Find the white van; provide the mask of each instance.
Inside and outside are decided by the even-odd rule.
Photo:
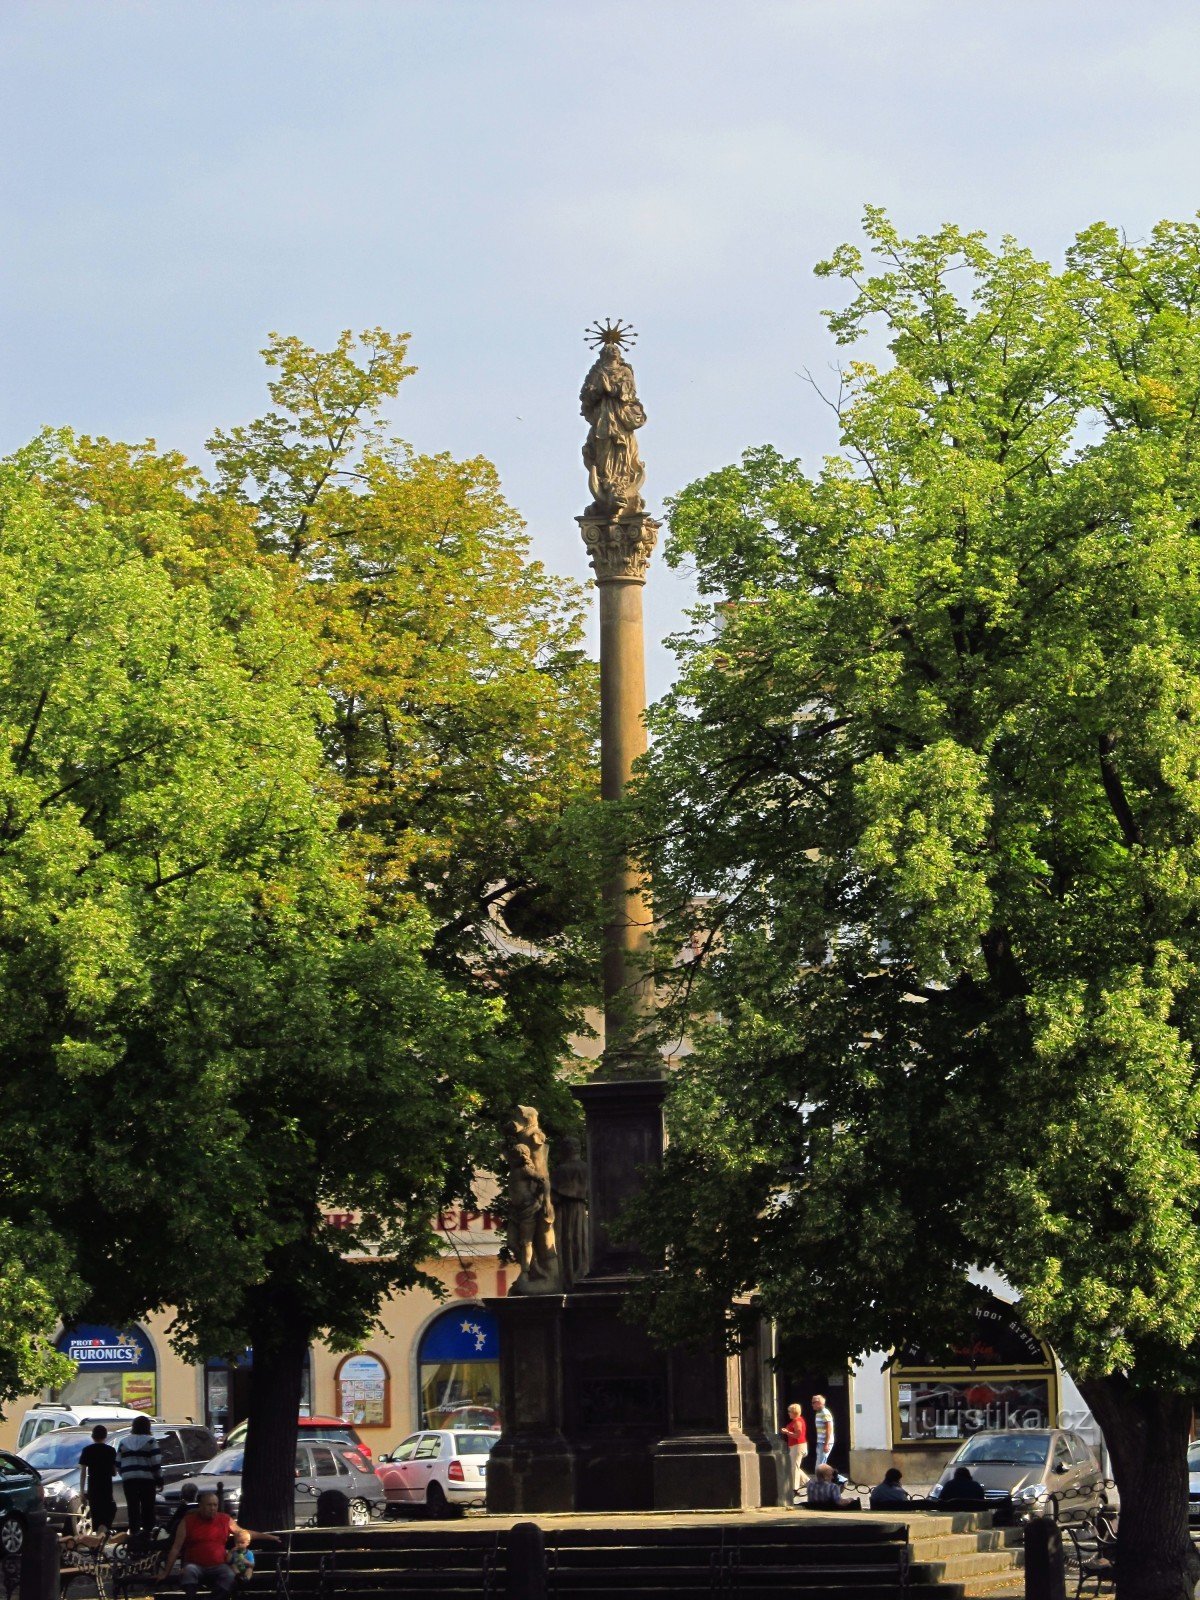
[[[16,1448],[17,1452],[45,1433],[61,1428],[130,1422],[143,1413],[135,1409],[118,1405],[82,1403],[76,1406],[52,1403],[39,1403],[25,1413],[19,1432]]]

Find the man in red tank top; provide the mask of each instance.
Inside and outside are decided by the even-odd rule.
[[[165,1579],[182,1553],[181,1587],[189,1600],[195,1600],[200,1583],[206,1583],[216,1600],[223,1600],[231,1594],[237,1575],[228,1560],[227,1549],[232,1538],[236,1549],[245,1549],[254,1538],[268,1538],[278,1542],[274,1535],[257,1533],[240,1527],[233,1518],[218,1509],[218,1497],[215,1491],[205,1490],[198,1495],[196,1508],[181,1520],[173,1543],[159,1576]]]

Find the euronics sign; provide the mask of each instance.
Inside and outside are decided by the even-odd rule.
[[[133,1371],[153,1371],[155,1367],[154,1355],[147,1339],[137,1330],[120,1331],[103,1325],[84,1325],[64,1332],[57,1341],[58,1349],[81,1368]]]

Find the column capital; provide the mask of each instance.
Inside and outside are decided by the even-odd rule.
[[[644,584],[650,558],[656,544],[661,524],[644,512],[633,512],[616,518],[608,518],[586,514],[576,518],[598,582],[630,582]]]

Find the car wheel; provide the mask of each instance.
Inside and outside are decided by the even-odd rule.
[[[0,1521],[0,1551],[6,1556],[19,1555],[23,1546],[24,1532],[24,1522],[18,1514],[10,1514]]]
[[[92,1517],[89,1508],[76,1504],[70,1508],[69,1531],[76,1538],[92,1534],[93,1529]]]
[[[425,1502],[428,1514],[435,1519],[445,1517],[448,1509],[448,1504],[446,1496],[440,1484],[435,1481],[428,1484]]]
[[[363,1498],[354,1498],[350,1500],[348,1513],[350,1525],[356,1527],[368,1526],[372,1520],[370,1504]]]

